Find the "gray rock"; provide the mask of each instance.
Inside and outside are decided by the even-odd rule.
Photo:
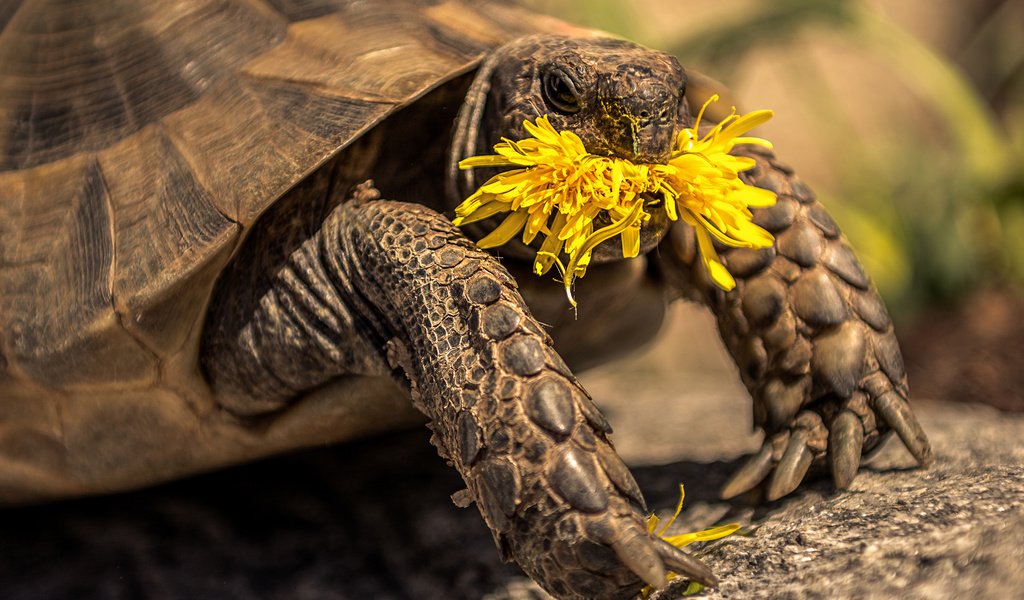
[[[914,460],[896,439],[890,440],[858,475],[848,492],[835,494],[827,477],[819,478],[789,498],[763,505],[750,498],[730,503],[718,502],[714,493],[741,456],[758,448],[760,436],[750,435],[749,407],[749,401],[724,353],[711,336],[713,324],[691,308],[673,314],[674,322],[665,339],[704,339],[709,347],[689,343],[689,351],[700,356],[681,356],[666,343],[633,361],[615,366],[612,371],[584,379],[614,425],[616,446],[635,469],[650,506],[667,515],[674,506],[677,481],[686,484],[687,500],[678,532],[697,530],[720,521],[739,521],[749,535],[736,535],[703,548],[703,559],[722,577],[721,587],[702,596],[709,598],[1017,598],[1024,587],[1024,456],[1024,414],[1005,413],[980,405],[930,402],[911,396],[913,406],[932,442],[936,463],[928,470],[913,469]],[[678,599],[686,586],[672,586],[655,599]],[[628,397],[628,406],[615,403],[618,397]]]
[[[1024,452],[1016,442],[1024,433],[1024,418],[1004,415],[987,408],[942,404],[920,404],[917,410],[936,450],[936,462],[928,471],[906,470],[914,462],[898,444],[891,442],[871,465],[872,470],[860,473],[848,493],[834,494],[820,486],[771,507],[763,517],[753,515],[751,535],[723,541],[708,552],[705,560],[725,576],[720,589],[708,594],[708,598],[748,598],[762,595],[778,598],[861,598],[865,597],[938,598],[1014,598],[1024,586],[1024,492]],[[664,600],[679,596],[670,591],[658,596]]]
[[[751,496],[731,503],[717,501],[717,489],[743,456],[759,448],[760,437],[750,434],[749,400],[723,350],[713,336],[713,323],[694,308],[686,307],[672,314],[673,321],[662,342],[646,354],[582,378],[615,426],[615,444],[632,467],[652,509],[667,517],[676,503],[679,482],[686,484],[687,500],[682,514],[670,534],[697,530],[719,522],[741,522],[746,532],[696,549],[721,578],[721,586],[697,596],[704,598],[899,598],[903,599],[1014,598],[1024,589],[1024,456],[1024,415],[1000,412],[982,405],[929,402],[914,398],[913,405],[935,449],[935,464],[928,470],[913,469],[914,461],[897,440],[890,440],[858,475],[848,492],[835,494],[827,477],[816,479],[789,498],[764,505]],[[537,600],[550,598],[528,580],[517,578],[483,596],[489,600]],[[654,596],[653,600],[681,599],[685,585],[677,584]],[[704,344],[689,343],[683,357],[672,339],[705,340]]]
[[[660,343],[643,355],[585,375],[583,381],[615,426],[614,442],[631,468],[651,508],[668,517],[678,499],[678,483],[686,484],[686,503],[678,530],[696,530],[723,520],[741,522],[750,532],[698,549],[723,582],[708,598],[1012,598],[1024,583],[1024,416],[978,406],[930,403],[910,396],[935,449],[935,464],[927,472],[908,468],[913,459],[896,443],[890,442],[844,494],[833,494],[828,478],[816,478],[791,497],[768,505],[743,497],[728,503],[717,500],[717,490],[747,455],[760,447],[760,436],[751,433],[751,401],[715,335],[713,320],[695,308],[675,310]],[[0,575],[4,599],[121,598],[279,598],[288,600],[426,598],[457,600],[543,600],[548,598],[514,566],[503,564],[475,507],[456,509],[449,496],[464,485],[428,445],[429,432],[423,429],[340,447],[300,453],[135,493],[0,512]],[[659,600],[678,599],[681,590],[670,586]]]

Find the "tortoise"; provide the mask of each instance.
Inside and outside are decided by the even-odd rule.
[[[479,229],[455,229],[449,218],[471,183],[454,165],[505,137],[517,138],[523,119],[548,114],[553,125],[576,132],[590,151],[633,160],[663,160],[675,131],[692,123],[706,80],[663,53],[500,3],[418,0],[305,0],[150,2],[24,0],[0,8],[0,498],[7,505],[130,489],[299,447],[349,440],[428,419],[438,453],[460,472],[468,488],[452,497],[462,506],[476,503],[502,553],[560,599],[632,597],[643,584],[662,585],[669,569],[710,585],[716,578],[701,562],[646,531],[643,495],[610,442],[610,426],[572,373],[640,345],[657,332],[670,302],[684,299],[708,306],[752,396],[756,424],[766,432],[764,446],[725,484],[723,498],[762,486],[771,501],[794,491],[813,464],[829,466],[838,489],[850,486],[863,454],[894,431],[923,466],[931,460],[928,442],[910,410],[901,356],[886,309],[834,221],[804,183],[767,148],[736,148],[757,162],[744,179],[779,196],[775,206],[755,210],[754,221],[776,236],[772,248],[720,250],[738,285],[728,294],[711,284],[696,255],[692,228],[655,221],[643,229],[643,255],[629,260],[606,241],[576,291],[583,310],[568,314],[560,286],[528,274],[529,246],[510,244],[499,258],[474,246]],[[644,116],[631,136],[624,133],[623,114]]]

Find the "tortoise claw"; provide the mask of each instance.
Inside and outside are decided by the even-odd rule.
[[[752,489],[764,480],[770,473],[773,465],[772,456],[772,446],[769,440],[766,440],[761,449],[733,474],[723,486],[719,494],[721,499],[727,500]]]
[[[710,569],[696,558],[684,551],[661,539],[655,539],[655,548],[666,566],[672,571],[709,587],[717,587],[718,579]]]
[[[860,464],[864,440],[864,430],[859,417],[848,410],[844,410],[833,420],[829,436],[829,457],[832,475],[835,486],[838,490],[845,490],[852,484]]]
[[[922,467],[927,467],[932,463],[933,459],[931,448],[923,429],[914,417],[908,404],[896,392],[890,391],[875,399],[874,406],[876,411],[899,436],[904,444]]]
[[[609,544],[621,562],[647,584],[657,589],[663,588],[668,582],[665,565],[651,538],[647,533],[638,530],[629,532]]]
[[[792,433],[785,451],[773,473],[767,489],[766,498],[770,501],[776,500],[788,494],[797,488],[807,472],[813,460],[813,454],[807,444],[807,433],[801,429],[796,429]]]

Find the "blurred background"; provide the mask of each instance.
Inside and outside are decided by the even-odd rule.
[[[793,165],[835,215],[892,310],[905,351],[915,396],[979,400],[1005,408],[1024,408],[1024,167],[1024,0],[778,0],[770,3],[753,0],[524,0],[527,5],[565,19],[611,32],[677,55],[684,66],[697,69],[725,83],[735,93],[741,111],[771,107],[777,116],[758,132],[774,142],[778,155]]]

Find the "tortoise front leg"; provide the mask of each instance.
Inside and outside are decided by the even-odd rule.
[[[767,432],[762,449],[737,471],[722,489],[723,499],[738,495],[766,480],[768,500],[778,499],[796,489],[813,462],[827,458],[837,489],[850,486],[864,453],[875,447],[888,429],[894,430],[923,467],[931,462],[931,448],[908,404],[906,374],[892,324],[883,303],[831,217],[804,184],[769,151],[755,147],[735,150],[755,159],[758,166],[740,175],[746,182],[778,193],[778,201],[773,207],[754,210],[754,222],[775,234],[775,246],[763,250],[723,249],[720,256],[738,283],[732,292],[724,292],[711,284],[697,255],[693,229],[678,223],[659,252],[664,277],[677,294],[706,303],[716,315],[721,334],[754,401],[754,422]]]
[[[503,558],[516,560],[530,576],[559,598],[621,598],[634,596],[643,582],[659,586],[666,582],[666,568],[713,585],[716,579],[706,567],[680,550],[649,534],[642,520],[644,501],[635,481],[608,441],[609,425],[551,345],[551,340],[530,314],[511,277],[493,257],[479,250],[442,216],[422,206],[373,200],[371,190],[363,188],[358,198],[333,210],[317,233],[295,250],[256,301],[240,299],[240,304],[254,306],[252,314],[239,321],[238,311],[227,311],[225,320],[211,320],[206,367],[215,389],[236,412],[247,396],[260,396],[256,406],[280,406],[301,387],[311,388],[343,373],[390,369],[428,419],[439,454],[459,471],[469,489],[454,496],[458,505],[475,502],[491,529]],[[231,298],[220,298],[219,306],[237,305]]]

